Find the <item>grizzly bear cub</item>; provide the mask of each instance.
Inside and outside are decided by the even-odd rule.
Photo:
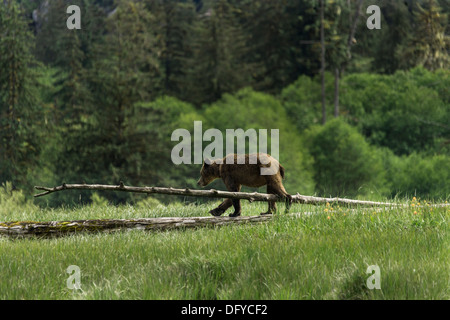
[[[292,202],[292,196],[287,193],[282,183],[284,176],[284,169],[276,159],[267,154],[261,153],[257,154],[245,155],[230,154],[222,159],[216,160],[205,159],[200,172],[201,176],[197,183],[199,186],[203,187],[209,184],[216,179],[221,178],[229,192],[239,192],[242,185],[250,187],[259,187],[267,185],[267,193],[274,194],[286,199],[286,212],[288,212]],[[231,199],[229,198],[224,201],[216,208],[209,212],[214,216],[219,216],[232,206],[234,207],[234,212],[228,216],[233,217],[240,216],[241,212],[241,208],[240,199]],[[276,210],[276,201],[269,201],[268,207],[268,211],[260,214],[273,214]],[[263,174],[263,170],[269,170]]]

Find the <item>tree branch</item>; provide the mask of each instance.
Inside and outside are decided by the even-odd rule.
[[[33,197],[39,197],[63,190],[93,190],[114,191],[131,192],[151,194],[159,194],[178,195],[198,197],[223,198],[242,199],[252,201],[284,201],[286,200],[273,194],[237,192],[222,191],[213,189],[207,190],[185,189],[181,189],[161,187],[141,187],[125,186],[122,182],[118,185],[86,184],[64,184],[52,188],[40,186],[34,186],[38,190],[44,190],[45,192],[36,195]],[[374,206],[399,206],[397,204],[382,202],[364,201],[340,198],[325,198],[301,195],[297,194],[292,196],[293,202],[305,204],[317,205],[329,203],[336,203],[345,205]]]

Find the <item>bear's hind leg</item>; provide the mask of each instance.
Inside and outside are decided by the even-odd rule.
[[[272,214],[276,212],[276,202],[274,201],[268,201],[268,211],[266,212],[262,212],[261,215],[263,215]],[[275,193],[272,188],[272,187],[268,185],[267,188],[267,193],[270,194],[275,194]]]
[[[274,184],[276,185],[271,184],[270,188],[272,192],[269,192],[277,195],[283,199],[284,197],[286,206],[285,213],[288,213],[292,203],[293,202],[292,197],[290,194],[288,194],[281,182],[278,184]],[[268,186],[268,191],[269,189],[269,184]]]

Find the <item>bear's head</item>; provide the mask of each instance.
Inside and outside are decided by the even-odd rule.
[[[213,161],[207,158],[206,157],[203,164],[200,172],[201,176],[197,183],[199,186],[203,187],[209,184],[219,177],[219,165]]]

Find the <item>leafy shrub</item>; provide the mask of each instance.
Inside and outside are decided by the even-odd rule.
[[[396,195],[417,196],[422,198],[442,200],[448,198],[450,194],[450,157],[445,155],[425,156],[415,153],[408,156],[398,157],[391,157],[389,162],[390,168],[390,173],[388,177],[392,195]]]
[[[91,197],[92,205],[93,206],[97,206],[104,207],[108,205],[108,200],[105,198],[101,196],[100,196],[98,192],[94,192]]]
[[[351,124],[358,127],[371,144],[388,147],[398,155],[402,155],[429,150],[435,150],[440,139],[448,135],[448,123],[450,123],[450,111],[448,107],[448,88],[443,87],[449,83],[449,72],[444,71],[432,73],[418,67],[410,72],[399,71],[393,75],[353,74],[346,77],[342,80],[341,97],[341,110]]]
[[[448,152],[441,140],[448,140],[449,134],[450,113],[449,102],[450,72],[447,70],[429,71],[420,66],[409,71],[399,71],[392,75],[384,75],[364,73],[354,74],[349,74],[343,77],[340,84],[340,114],[352,125],[358,127],[359,131],[365,136],[370,144],[390,148],[396,155],[403,155],[415,152]],[[302,75],[297,80],[282,91],[279,98],[289,118],[300,132],[322,121],[320,78],[312,78]],[[334,80],[332,74],[326,73],[325,77],[326,93],[326,104],[328,120],[333,113]]]
[[[374,188],[379,192],[383,193],[386,191],[384,185],[383,164],[379,152],[368,144],[362,135],[358,133],[357,129],[340,119],[333,119],[324,126],[318,127],[314,127],[308,131],[309,150],[314,158],[314,179],[316,183],[316,190],[319,194],[327,196],[353,196],[366,193]]]
[[[163,204],[160,201],[153,197],[149,196],[148,196],[143,199],[137,202],[136,203],[136,207],[139,208],[145,209],[157,207],[158,206]]]
[[[0,221],[7,221],[9,216],[17,216],[17,211],[25,211],[29,212],[37,209],[37,205],[36,207],[31,199],[27,199],[22,190],[14,189],[11,182],[7,182],[1,184],[0,191]]]
[[[319,77],[313,78],[303,75],[283,90],[279,98],[290,120],[297,128],[301,132],[313,125],[321,123],[322,119],[321,92],[321,86]],[[331,74],[327,73],[325,74],[326,86],[326,100],[327,114],[329,115],[333,114],[333,106],[334,80]]]

